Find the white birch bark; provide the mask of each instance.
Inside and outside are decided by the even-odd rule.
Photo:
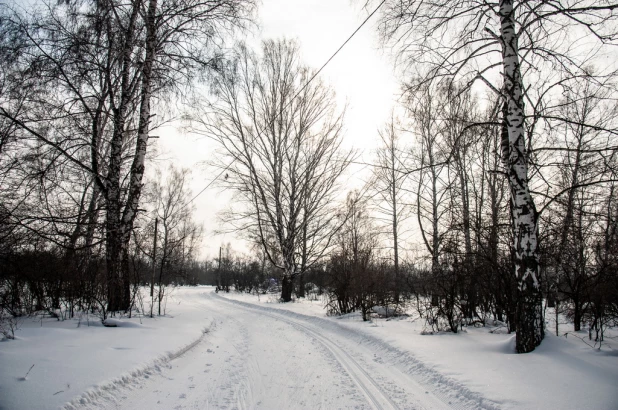
[[[106,251],[108,298],[108,310],[112,312],[128,308],[128,300],[122,300],[122,258],[123,250],[122,241],[123,233],[121,221],[121,184],[122,146],[124,138],[127,112],[131,96],[130,85],[131,57],[134,46],[135,27],[139,9],[139,5],[136,0],[132,5],[132,10],[130,18],[125,34],[125,40],[123,44],[123,52],[120,97],[118,104],[114,109],[114,128],[110,148],[110,156],[105,195],[107,208],[106,219]]]
[[[541,291],[539,281],[539,260],[537,230],[538,215],[528,185],[528,172],[525,139],[523,84],[521,75],[518,45],[518,36],[515,25],[515,18],[512,0],[501,0],[499,4],[499,13],[501,21],[501,35],[504,77],[504,132],[502,144],[503,159],[511,193],[511,209],[514,234],[513,251],[516,278],[518,287],[518,300],[516,324],[516,350],[521,353],[531,351],[540,344],[544,336],[541,303]]]
[[[152,70],[156,54],[156,37],[155,16],[157,5],[157,0],[150,0],[148,4],[146,49],[144,62],[142,70],[141,97],[137,139],[133,161],[131,170],[128,199],[123,214],[122,223],[124,227],[123,236],[123,243],[128,245],[133,224],[136,216],[142,189],[142,184],[145,168],[145,161],[149,136],[152,88]]]

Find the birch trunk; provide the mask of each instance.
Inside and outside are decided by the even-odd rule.
[[[518,287],[516,319],[516,349],[518,353],[531,352],[540,344],[544,336],[541,296],[541,289],[539,281],[539,262],[537,228],[538,215],[528,185],[528,172],[525,142],[523,84],[521,74],[518,45],[518,36],[515,25],[515,18],[512,0],[500,0],[499,8],[504,76],[504,108],[502,153],[511,193],[511,209],[514,239],[513,246],[514,271]]]
[[[121,221],[121,182],[122,148],[125,130],[127,111],[131,96],[130,83],[130,72],[132,64],[131,57],[134,46],[135,26],[138,15],[139,7],[138,1],[134,1],[131,16],[127,28],[125,40],[123,46],[123,55],[121,81],[120,98],[119,104],[114,107],[114,122],[112,139],[110,145],[110,157],[105,196],[107,206],[106,221],[106,249],[108,300],[108,311],[116,311],[128,308],[128,301],[123,301],[122,283],[123,231]]]
[[[145,59],[142,69],[142,75],[140,109],[137,140],[134,157],[131,169],[129,192],[127,203],[123,215],[122,223],[126,226],[131,228],[135,219],[141,194],[143,177],[145,168],[145,160],[149,135],[149,125],[151,108],[152,86],[152,70],[156,54],[156,37],[155,16],[157,5],[157,0],[149,0],[147,20],[147,33]],[[128,243],[130,236],[130,229],[125,232],[124,242]]]
[[[122,218],[122,271],[123,275],[122,288],[123,301],[130,304],[130,293],[129,254],[128,249],[140,199],[145,168],[145,160],[149,135],[150,105],[152,93],[152,69],[156,55],[156,37],[155,16],[157,5],[157,0],[149,0],[146,24],[147,31],[145,57],[142,72],[140,109],[136,147],[131,170],[128,196]]]

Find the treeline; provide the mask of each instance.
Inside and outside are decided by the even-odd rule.
[[[43,230],[28,230],[18,226],[10,226],[10,236],[5,237],[5,244],[11,244],[3,252],[0,258],[0,268],[2,283],[0,295],[0,306],[5,314],[16,316],[31,314],[36,312],[72,318],[76,312],[87,311],[99,314],[105,318],[109,312],[114,313],[109,307],[107,263],[104,242],[104,225],[98,222],[92,233],[97,245],[68,247],[66,243],[52,240],[48,237],[42,237]],[[159,300],[165,296],[165,286],[172,284],[196,284],[203,280],[205,264],[197,261],[196,256],[197,247],[201,243],[202,229],[192,219],[193,209],[188,204],[190,192],[187,188],[189,171],[171,166],[163,180],[160,172],[144,186],[143,214],[137,217],[131,241],[124,256],[127,260],[127,270],[123,273],[129,276],[129,305],[125,312],[130,312],[137,307],[138,287],[153,283],[157,285],[157,296]]]
[[[462,326],[496,324],[511,332],[517,329],[518,283],[513,271],[513,234],[508,182],[502,172],[500,104],[491,100],[482,101],[469,90],[438,82],[413,94],[403,107],[401,117],[390,122],[380,133],[382,145],[375,154],[373,177],[362,190],[350,192],[331,222],[336,228],[329,238],[329,249],[318,261],[303,270],[303,249],[315,238],[300,234],[295,238],[297,249],[293,279],[294,294],[301,296],[312,289],[325,294],[329,312],[339,315],[359,310],[366,319],[375,306],[395,312],[412,307],[418,311],[432,331],[458,331]],[[614,79],[600,84],[592,76],[569,83],[557,108],[537,112],[539,136],[529,150],[529,159],[535,170],[532,184],[538,199],[534,211],[538,219],[540,304],[543,308],[552,307],[572,320],[576,331],[586,323],[601,341],[603,327],[616,325],[618,308],[618,205],[616,198],[618,175],[616,122],[612,114],[618,107],[610,95],[615,86]],[[241,285],[238,289],[250,291],[256,287]],[[413,242],[421,243],[416,249],[409,249]],[[265,239],[261,246],[275,246]]]
[[[392,124],[387,128],[412,131],[412,149],[395,136],[390,140],[400,154],[383,164],[407,180],[408,199],[414,204],[415,217],[427,256],[421,270],[413,281],[417,293],[430,296],[432,300],[426,314],[434,316],[436,327],[456,331],[458,324],[475,321],[483,323],[489,318],[504,322],[514,332],[518,310],[518,285],[513,274],[513,237],[518,231],[513,229],[511,193],[508,181],[503,175],[503,125],[500,120],[502,105],[489,99],[481,102],[473,93],[450,82],[435,82],[410,94],[404,119],[397,127]],[[530,189],[536,196],[536,207],[528,210],[538,222],[538,281],[543,299],[555,304],[573,320],[575,330],[579,330],[583,321],[596,328],[615,323],[618,303],[616,259],[618,208],[616,204],[617,162],[616,120],[612,114],[618,107],[610,96],[615,92],[616,78],[590,75],[574,79],[562,78],[562,93],[554,107],[536,105],[531,116],[537,122],[526,153],[531,168]],[[382,178],[383,182],[395,189],[394,181]],[[386,143],[385,150],[393,149]]]

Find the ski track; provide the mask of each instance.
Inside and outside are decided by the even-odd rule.
[[[243,387],[240,392],[237,408],[244,409],[264,408],[268,409],[277,408],[287,408],[283,403],[274,403],[269,406],[265,406],[258,398],[264,396],[264,383],[260,383],[259,380],[264,377],[263,369],[262,370],[255,355],[247,355],[248,349],[244,349],[239,356],[246,359],[245,366],[248,366],[248,371],[246,375],[253,375],[253,378],[245,377]],[[335,354],[322,342],[313,343],[313,347],[320,351],[330,366],[336,369],[336,372],[342,379],[334,386],[341,387],[345,394],[349,394],[349,405],[344,406],[348,408],[361,409],[365,408],[359,396],[353,391],[354,383],[353,379],[347,380],[345,368]],[[234,318],[234,315],[225,310],[218,313],[227,316],[227,320],[235,322],[239,324],[241,331],[247,332],[245,326],[241,322]],[[266,314],[259,312],[260,317],[267,316],[279,322],[283,322],[296,328],[297,326],[273,315]],[[323,408],[327,409],[334,408],[328,397],[324,397],[319,408]],[[307,407],[301,398],[300,402],[292,406],[295,408],[314,408],[311,406]],[[196,306],[207,311],[212,311],[211,307],[202,306]],[[308,386],[298,386],[297,389],[303,389]],[[293,372],[289,377],[294,377]],[[217,298],[217,302],[221,299]],[[287,406],[291,406],[288,402]],[[339,408],[342,406],[335,406]]]
[[[408,352],[403,351],[369,334],[339,325],[331,320],[301,314],[283,309],[277,309],[225,298],[218,295],[212,294],[216,298],[247,308],[260,311],[267,315],[287,322],[326,344],[342,362],[347,370],[374,404],[373,408],[400,408],[389,396],[396,398],[402,408],[412,408],[410,402],[402,402],[405,396],[405,386],[397,386],[397,380],[403,376],[422,393],[434,395],[439,403],[429,397],[415,398],[420,401],[415,408],[446,408],[458,410],[474,409],[485,410],[500,410],[500,405],[469,389],[460,383],[427,366]],[[353,340],[359,346],[363,346],[374,352],[373,362],[382,365],[378,368],[364,361],[363,355],[357,354],[355,359],[348,353],[343,345]],[[345,334],[347,341],[338,340],[337,342],[322,335],[326,329],[333,335]],[[366,369],[370,369],[387,375],[371,377]],[[347,368],[344,364],[351,364]],[[314,330],[314,326],[319,330]]]
[[[165,355],[150,364],[85,393],[65,405],[64,409],[150,409],[206,409],[343,408],[366,409],[469,409],[500,410],[499,404],[488,400],[454,380],[428,367],[408,352],[402,351],[367,333],[337,323],[331,320],[224,298],[210,291],[186,302],[214,317],[210,324],[199,338],[176,352]],[[266,358],[278,357],[277,363],[270,363]],[[316,377],[316,364],[322,364]],[[238,310],[246,313],[238,316]]]
[[[320,342],[354,381],[363,394],[374,409],[398,409],[398,407],[362,367],[359,363],[350,356],[347,352],[312,329],[299,323],[267,312],[263,312],[264,315],[283,321],[289,324],[293,327]]]

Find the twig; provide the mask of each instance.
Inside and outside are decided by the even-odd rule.
[[[33,364],[28,371],[24,377],[23,380],[26,380],[28,375],[32,369],[35,365],[36,364]]]
[[[594,345],[592,345],[585,340],[585,338],[581,337],[574,333],[568,332],[564,333],[565,340],[569,334],[579,339],[584,343],[590,347],[592,348],[596,348],[597,343],[596,341]],[[599,347],[600,349],[600,346]]]

